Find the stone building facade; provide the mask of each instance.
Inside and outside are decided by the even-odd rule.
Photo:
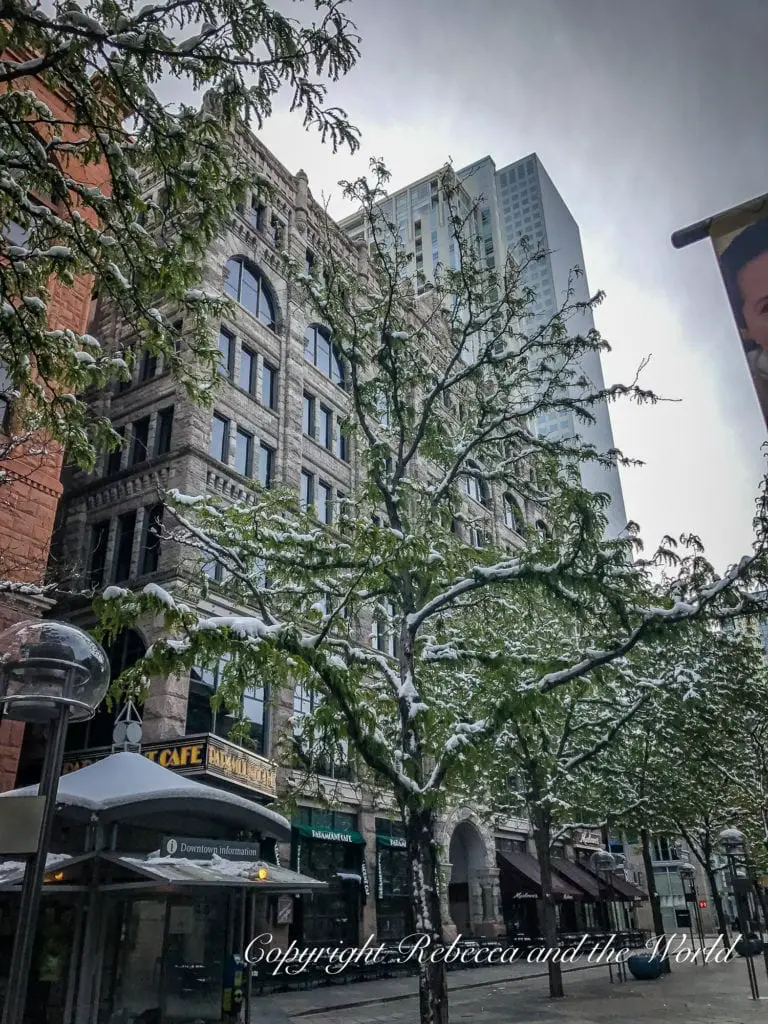
[[[232,313],[219,324],[222,385],[215,393],[212,411],[190,403],[158,359],[139,357],[132,382],[97,398],[99,409],[125,437],[121,453],[105,454],[93,474],[76,472],[66,475],[56,558],[96,590],[112,584],[139,588],[152,581],[177,594],[201,569],[200,563],[159,536],[159,496],[164,489],[249,499],[251,481],[292,486],[330,524],[341,501],[358,483],[356,453],[339,428],[351,411],[339,378],[343,373],[322,324],[312,321],[284,270],[284,251],[300,264],[312,265],[328,232],[341,258],[364,273],[365,250],[341,232],[311,197],[305,172],[290,174],[254,136],[241,139],[249,159],[271,186],[270,204],[255,196],[236,211],[229,226],[208,254],[204,287],[229,294],[235,301]],[[344,767],[330,767],[314,796],[301,795],[293,842],[279,849],[281,862],[334,880],[333,891],[275,917],[271,924],[304,939],[359,941],[372,934],[397,938],[411,929],[410,903],[402,883],[405,853],[390,799],[349,777]],[[246,751],[224,740],[226,722],[209,707],[217,674],[193,672],[190,676],[155,679],[143,709],[143,739],[162,763],[185,770],[193,760],[219,784],[245,786],[260,801],[295,790],[299,778],[281,755],[281,737],[291,730],[290,719],[303,709],[299,689],[269,694],[256,685],[245,697],[254,750]],[[477,809],[458,806],[445,815],[441,827],[443,911],[447,934],[498,935],[504,930],[496,852],[503,844],[533,852],[527,821],[479,816]],[[535,523],[536,510],[522,506],[511,516],[502,495],[467,495],[468,522],[478,522],[505,548],[519,544],[523,518]],[[68,756],[75,765],[109,750],[114,713],[103,708],[92,722],[70,733]],[[125,667],[159,636],[159,625],[148,621],[111,651],[114,673]],[[93,330],[103,344],[124,345],[132,342],[113,313],[100,309]],[[57,610],[84,627],[93,624],[88,601],[71,600]],[[215,578],[207,600],[210,612],[236,613],[216,590]],[[212,768],[209,754],[212,734],[220,752]],[[31,741],[27,751],[30,765],[39,755]]]
[[[62,453],[57,446],[39,437],[13,449],[9,458],[0,464],[3,479],[0,485],[0,578],[19,584],[33,584],[27,591],[23,586],[0,596],[0,631],[19,621],[42,617],[50,606],[50,601],[34,593],[34,585],[40,582],[46,569],[58,502],[62,491],[61,479]],[[81,276],[69,287],[55,279],[50,282],[47,304],[50,329],[68,328],[78,332],[86,331],[90,315],[92,281]],[[15,779],[24,728],[22,723],[0,721],[0,791],[11,788]],[[71,118],[71,103],[64,92],[57,93],[37,78],[20,78],[12,87],[32,90],[62,122],[64,136],[72,131],[65,126]],[[99,160],[84,166],[72,158],[68,169],[76,180],[94,186],[103,186],[105,170]],[[15,428],[13,404],[0,395],[0,433],[12,436]],[[23,61],[32,55],[8,49],[1,55],[4,60]],[[63,209],[52,205],[49,199],[37,196],[36,200],[63,216]],[[0,392],[4,392],[2,368],[0,364]],[[2,255],[3,238],[0,242],[0,259]]]

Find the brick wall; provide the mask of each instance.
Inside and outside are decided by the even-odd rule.
[[[38,438],[24,450],[18,450],[0,467],[7,475],[9,481],[0,485],[0,577],[22,582],[34,582],[40,579],[46,568],[57,505],[61,491],[62,452],[57,445],[45,444],[44,438]],[[71,288],[51,280],[48,300],[49,326],[53,329],[69,328],[82,333],[88,326],[92,281],[87,278],[79,278]],[[3,721],[0,725],[0,791],[13,787],[23,732],[23,724]],[[67,120],[72,116],[65,98],[54,93],[35,78],[15,82],[13,88],[31,89],[46,103],[55,116]],[[0,597],[0,631],[19,619],[40,617],[41,608]],[[70,160],[65,169],[72,177],[89,184],[104,186],[107,171],[101,163],[81,167]],[[22,59],[30,55],[5,51],[1,58]],[[89,217],[89,211],[83,210],[83,217]]]

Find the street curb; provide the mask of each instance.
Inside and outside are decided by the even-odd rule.
[[[378,1005],[392,1002],[418,998],[418,992],[365,999],[331,1005],[324,1007],[315,1007],[293,1013],[286,1012],[286,1016],[290,1020],[316,1015],[355,1008]],[[501,984],[506,984],[549,976],[547,970],[513,977],[501,978],[459,985],[449,987],[449,996],[453,992]],[[571,967],[562,973],[566,974],[593,969],[605,968],[607,964],[586,964],[584,965]]]

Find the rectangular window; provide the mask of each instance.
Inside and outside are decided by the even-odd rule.
[[[256,354],[249,349],[243,346],[241,353],[241,358],[239,378],[239,386],[250,394],[255,394],[256,386],[256,375],[257,361]]]
[[[263,363],[262,387],[262,400],[264,405],[268,408],[273,410],[277,408],[277,370],[271,365],[266,362]]]
[[[212,418],[212,428],[210,452],[211,456],[226,464],[228,460],[229,436],[229,421],[215,412]]]
[[[144,540],[142,558],[141,572],[145,574],[157,571],[160,553],[163,512],[163,504],[157,504],[145,509],[144,530]]]
[[[330,525],[333,520],[333,491],[331,486],[323,481],[319,481],[317,491],[317,505],[316,512],[320,522]]]
[[[106,560],[111,520],[107,519],[93,525],[91,532],[91,543],[89,573],[89,584],[95,588],[103,585],[106,566]]]
[[[306,471],[302,471],[301,476],[300,502],[303,510],[308,511],[314,506],[314,476]]]
[[[117,526],[117,534],[115,547],[114,580],[118,582],[128,579],[130,575],[132,554],[137,512],[133,511],[118,517]]]
[[[112,450],[108,454],[106,464],[106,476],[110,477],[118,473],[121,468],[123,453],[123,449],[122,444],[125,438],[126,428],[121,426],[116,430],[121,440],[121,445]]]
[[[220,328],[218,343],[219,355],[218,373],[223,376],[231,377],[233,373],[234,363],[234,336],[228,331],[224,327]]]
[[[307,276],[311,275],[314,267],[315,261],[315,256],[311,250],[307,249],[305,255],[305,272]]]
[[[147,460],[148,454],[147,448],[148,444],[150,420],[149,415],[133,423],[133,438],[131,454],[131,466],[141,463]]]
[[[303,399],[302,428],[304,434],[313,437],[315,436],[315,398],[304,392]]]
[[[206,576],[211,580],[215,582],[221,582],[223,578],[223,568],[220,562],[214,560],[209,562],[208,562],[203,566],[203,570]]]
[[[323,446],[329,450],[333,450],[333,415],[331,410],[321,404],[320,409],[318,439]]]
[[[142,382],[152,379],[156,374],[157,370],[157,355],[151,352],[147,349],[144,349],[141,361],[139,379]]]
[[[263,221],[265,210],[264,206],[255,196],[251,198],[250,217],[250,221],[252,226],[258,230],[263,230],[264,225]]]
[[[259,470],[258,479],[262,486],[267,487],[271,487],[274,477],[275,450],[265,443],[261,443],[259,451]]]
[[[235,458],[234,465],[236,470],[243,476],[250,477],[253,471],[253,436],[247,432],[238,427],[236,431]]]
[[[349,453],[348,440],[343,430],[343,425],[342,421],[337,421],[336,448],[336,456],[344,461],[349,461]]]
[[[156,455],[161,455],[169,452],[171,447],[174,407],[170,406],[158,412],[156,428],[155,451]]]

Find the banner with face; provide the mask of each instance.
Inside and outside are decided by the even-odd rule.
[[[761,214],[739,224],[729,217],[715,218],[710,227],[710,233],[732,309],[739,331],[755,389],[767,427],[768,423],[768,210],[761,210]]]

